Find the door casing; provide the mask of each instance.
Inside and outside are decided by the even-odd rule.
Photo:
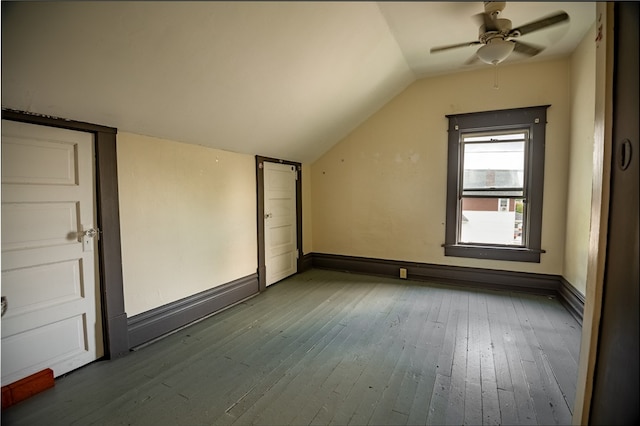
[[[301,163],[261,156],[256,156],[257,200],[257,219],[258,253],[258,266],[259,292],[266,290],[266,272],[265,241],[264,214],[264,204],[265,200],[264,187],[264,162],[270,162],[295,166],[298,173],[298,178],[296,181],[296,245],[299,255],[297,261],[297,268],[298,272],[302,271],[302,261],[303,257],[302,248],[302,182]]]
[[[98,258],[103,327],[105,357],[111,360],[129,353],[127,318],[124,308],[124,301],[120,231],[116,142],[117,129],[109,127],[12,110],[2,109],[2,119],[87,132],[94,134],[97,225],[102,232],[98,244]]]

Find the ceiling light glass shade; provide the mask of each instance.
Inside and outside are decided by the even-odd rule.
[[[509,56],[514,49],[514,43],[500,39],[494,39],[478,49],[477,55],[484,63],[496,65],[501,62]]]

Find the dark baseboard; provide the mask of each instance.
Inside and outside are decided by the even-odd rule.
[[[399,278],[399,268],[407,268],[407,278],[411,280],[438,282],[448,284],[482,286],[482,288],[515,291],[523,291],[531,293],[557,295],[560,285],[559,276],[540,274],[476,268],[397,261],[317,253],[312,253],[313,267],[318,268]]]
[[[301,262],[301,270],[298,272],[303,272],[308,270],[312,268],[313,266],[313,255],[312,253],[308,253],[303,255]]]
[[[562,303],[578,322],[582,325],[585,300],[584,296],[573,287],[564,277],[560,277],[560,282],[561,284],[558,292]]]
[[[134,348],[195,321],[254,295],[259,292],[258,274],[253,274],[217,287],[159,307],[135,316],[128,318],[127,322],[129,338],[129,347]]]

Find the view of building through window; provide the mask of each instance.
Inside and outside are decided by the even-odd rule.
[[[462,134],[462,173],[459,243],[493,244],[519,246],[524,246],[523,222],[526,212],[525,177],[527,130],[506,133]]]

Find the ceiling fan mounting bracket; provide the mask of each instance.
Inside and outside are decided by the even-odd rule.
[[[485,12],[495,18],[498,15],[503,11],[506,6],[506,2],[490,1],[485,1],[484,4],[484,8]]]

